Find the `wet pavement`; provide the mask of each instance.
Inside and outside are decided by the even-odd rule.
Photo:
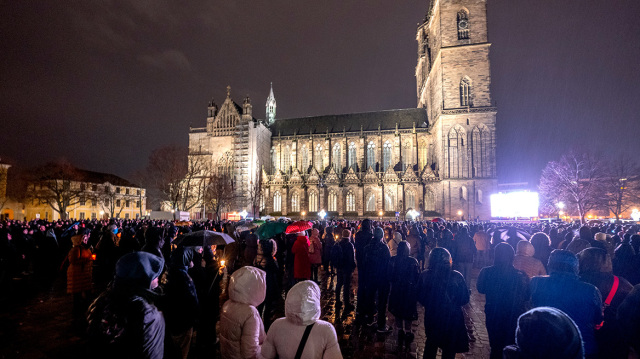
[[[65,293],[64,278],[58,278],[52,289],[8,302],[3,302],[0,314],[0,359],[9,358],[82,358],[91,357],[90,350],[86,345],[86,339],[81,330],[74,329],[72,322],[72,297]],[[322,290],[322,319],[331,322],[336,328],[342,352],[345,358],[422,358],[425,339],[423,320],[423,308],[418,304],[418,320],[413,322],[413,331],[415,339],[408,351],[397,351],[397,336],[395,331],[387,334],[377,333],[375,329],[355,324],[355,311],[336,310],[334,292],[335,281],[320,273],[320,283]],[[475,283],[479,270],[475,268],[472,273],[472,291],[470,304],[465,306],[466,322],[470,340],[470,352],[456,355],[456,358],[489,358],[490,349],[485,325],[484,304],[484,296],[477,293]],[[351,290],[353,305],[357,304],[357,273],[354,273]],[[387,312],[387,325],[393,328],[395,318]]]

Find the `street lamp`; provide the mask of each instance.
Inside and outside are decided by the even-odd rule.
[[[325,218],[327,214],[323,208],[319,213],[318,211],[318,216],[322,219],[320,220],[324,220],[324,218]]]
[[[463,218],[463,212],[462,210],[458,210],[457,214],[458,214],[459,217],[460,215],[460,219],[462,222]]]
[[[412,218],[413,221],[417,220],[415,219],[421,214],[418,211],[411,209],[408,213]]]
[[[243,210],[243,211],[239,213],[243,220],[246,219],[247,215],[248,217],[248,212],[245,210]]]
[[[101,210],[99,213],[102,220],[103,218],[104,220],[104,214],[105,212]]]
[[[379,214],[380,220],[381,222],[382,220],[382,216],[383,218],[384,213],[381,209],[378,214]]]
[[[304,220],[305,215],[306,217],[306,212],[304,211],[302,211],[301,214]]]
[[[636,222],[640,221],[640,212],[639,210],[634,208],[631,213],[631,218]]]

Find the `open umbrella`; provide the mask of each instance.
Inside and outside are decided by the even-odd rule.
[[[520,229],[513,227],[499,227],[489,232],[489,235],[493,236],[496,231],[500,231],[500,238],[505,241],[509,238],[509,233],[510,229],[514,233],[522,240],[529,240],[531,236],[529,233],[522,229]]]
[[[438,223],[444,223],[447,221],[442,218],[438,217],[431,219],[431,222]]]
[[[309,221],[296,221],[288,226],[285,233],[289,234],[290,233],[298,233],[312,228],[312,223]]]
[[[233,238],[227,234],[208,230],[202,230],[189,233],[183,236],[178,237],[173,243],[180,246],[203,246],[220,245],[224,245],[235,242]]]
[[[179,221],[174,224],[177,226],[188,226],[192,225],[192,222],[188,221]]]
[[[250,222],[246,222],[236,228],[236,231],[239,232],[249,231],[258,227],[256,224]]]
[[[273,238],[276,234],[284,233],[288,225],[289,224],[278,222],[268,222],[260,226],[255,233],[261,239],[269,239]]]
[[[258,225],[266,223],[265,222],[265,221],[260,219],[256,219],[251,222]]]

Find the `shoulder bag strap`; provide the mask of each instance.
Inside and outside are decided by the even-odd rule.
[[[304,348],[313,326],[315,323],[312,324],[307,326],[301,340],[295,356],[295,359],[300,359],[304,350]]]
[[[611,303],[616,293],[619,286],[619,277],[614,275],[614,281],[611,289],[604,303],[604,308],[607,308]],[[604,321],[600,322],[602,323],[596,325],[594,329],[600,329],[604,325]]]

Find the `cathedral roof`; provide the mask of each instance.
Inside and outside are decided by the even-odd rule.
[[[333,133],[346,131],[349,132],[365,131],[384,130],[396,130],[396,124],[399,129],[417,128],[423,127],[428,121],[426,109],[416,108],[410,109],[401,109],[361,113],[333,115],[327,115],[310,117],[283,119],[277,119],[270,127],[274,135],[278,135],[287,136],[297,134],[302,135],[311,133]]]

